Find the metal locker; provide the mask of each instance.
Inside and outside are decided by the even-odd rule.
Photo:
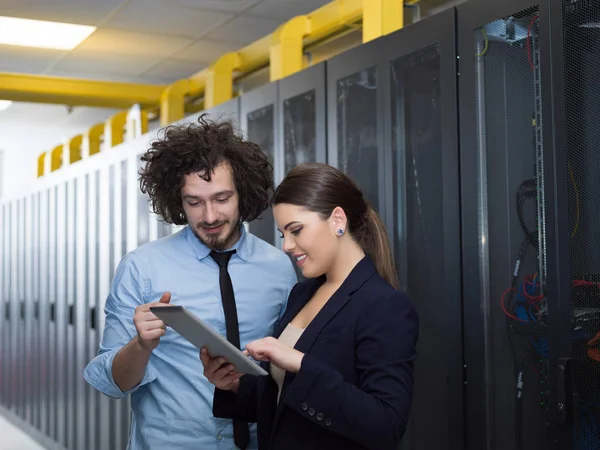
[[[100,178],[98,170],[86,175],[87,194],[86,211],[87,236],[86,241],[87,264],[86,291],[88,316],[86,321],[88,325],[87,332],[87,348],[86,363],[96,355],[99,343],[99,318],[101,314],[99,310],[99,252],[100,238],[99,234],[100,224],[99,194],[100,190]],[[86,448],[92,450],[98,449],[99,441],[99,407],[101,394],[91,386],[86,384],[86,408],[87,412],[86,431]]]
[[[1,209],[0,226],[2,231],[1,240],[1,250],[0,257],[2,260],[2,266],[0,274],[0,358],[1,363],[0,366],[0,404],[5,408],[9,406],[7,395],[8,391],[7,381],[8,383],[9,357],[8,347],[9,337],[9,322],[7,316],[8,312],[7,308],[9,296],[9,269],[10,265],[9,252],[10,233],[9,214],[10,207],[9,204],[3,204]]]
[[[26,375],[25,380],[24,394],[25,406],[25,417],[28,423],[32,426],[34,425],[33,416],[33,400],[32,388],[34,371],[33,370],[33,334],[34,330],[33,317],[33,281],[35,274],[33,259],[33,220],[34,202],[35,196],[30,193],[25,200],[25,234],[24,247],[25,253],[24,258],[24,283],[25,305],[25,371]]]
[[[99,339],[101,340],[105,322],[104,307],[109,290],[109,284],[111,276],[110,271],[110,260],[112,245],[112,238],[110,234],[112,219],[110,199],[109,167],[101,167],[99,171],[100,175],[99,189],[97,195],[99,206],[99,220],[97,234],[99,240],[98,253],[99,258],[98,263],[98,277],[99,285],[98,290],[99,294],[98,303],[98,327]],[[99,395],[99,402],[97,423],[99,427],[97,437],[100,450],[112,450],[111,443],[111,436],[113,431],[111,428],[111,399],[103,395]]]
[[[50,263],[50,258],[49,243],[51,226],[50,217],[50,199],[52,190],[44,189],[40,194],[40,219],[39,223],[40,243],[40,293],[39,316],[39,360],[38,384],[39,388],[39,430],[45,435],[49,435],[50,431],[49,425],[50,417],[49,378],[50,372],[48,353],[49,349],[49,332],[50,328],[49,319],[50,288],[51,284]]]
[[[31,227],[32,229],[32,276],[31,280],[32,310],[31,356],[30,358],[32,370],[31,387],[32,425],[35,429],[40,429],[40,375],[39,352],[40,326],[39,316],[40,294],[41,274],[40,270],[41,262],[41,250],[40,231],[41,227],[40,212],[41,207],[40,202],[42,194],[38,191],[33,194]]]
[[[76,179],[69,179],[66,184],[67,189],[66,220],[66,281],[65,336],[66,340],[65,351],[66,382],[65,389],[65,417],[66,423],[65,429],[66,433],[64,446],[70,449],[74,449],[75,429],[75,425],[76,417],[74,413],[75,405],[75,359],[74,312],[75,267],[76,241],[75,216],[75,207]]]
[[[150,240],[149,225],[150,221],[148,197],[147,194],[142,193],[141,190],[137,190],[137,244],[131,249],[142,245]],[[143,163],[140,159],[141,155],[136,158],[140,168],[142,167]]]
[[[82,376],[87,360],[87,349],[88,325],[86,319],[88,308],[86,296],[87,268],[87,226],[86,217],[88,213],[86,209],[87,199],[87,175],[75,179],[75,204],[74,208],[75,232],[75,257],[74,296],[73,300],[74,310],[74,353],[75,357],[74,372],[74,380],[75,392],[73,405],[74,415],[74,432],[73,449],[86,449],[86,422],[87,418],[86,395],[86,383]]]
[[[10,388],[11,410],[18,415],[19,412],[19,375],[18,334],[19,330],[18,303],[18,266],[14,264],[18,257],[19,242],[18,241],[18,225],[19,205],[17,199],[11,203],[11,240],[10,263],[11,267],[10,290],[10,320],[11,324],[10,329],[10,351],[11,355],[10,362]]]
[[[129,208],[128,200],[129,198],[128,193],[129,185],[138,185],[136,179],[129,178],[129,166],[133,163],[126,159],[120,162],[121,169],[120,176],[121,183],[120,192],[116,197],[121,197],[121,209],[120,220],[117,224],[117,228],[121,230],[120,238],[116,246],[121,248],[116,252],[115,265],[113,269],[113,274],[121,259],[127,252],[128,216],[127,212]],[[130,413],[130,395],[119,401],[121,418],[120,423],[119,441],[117,442],[118,448],[126,448],[129,438],[129,431],[131,414]]]
[[[20,198],[16,201],[17,209],[16,220],[15,224],[16,228],[16,250],[15,257],[12,261],[12,265],[16,267],[16,294],[15,299],[16,305],[16,324],[14,332],[15,343],[16,377],[14,385],[16,388],[16,413],[21,419],[25,419],[24,383],[25,375],[25,345],[24,340],[25,336],[24,305],[24,239],[25,232],[24,225],[24,199]]]
[[[121,237],[124,231],[121,224],[122,209],[121,205],[123,200],[121,194],[122,179],[121,174],[121,165],[117,163],[109,167],[109,237],[108,241],[110,246],[108,263],[109,285],[112,281],[115,269],[120,258],[122,241]],[[122,417],[121,402],[114,399],[110,399],[110,448],[122,448],[120,443],[121,437]],[[107,297],[103,297],[104,302]]]
[[[56,322],[57,274],[57,208],[58,186],[53,186],[49,192],[49,210],[48,223],[49,227],[48,246],[49,251],[47,272],[49,285],[48,287],[49,297],[47,306],[48,322],[48,329],[46,355],[48,367],[48,382],[47,387],[48,409],[48,436],[55,441],[57,437],[57,404],[56,367],[57,355]]]
[[[66,307],[66,261],[67,255],[66,251],[67,229],[66,210],[67,194],[66,183],[62,182],[57,185],[57,217],[56,221],[57,225],[57,254],[56,275],[57,279],[56,312],[55,330],[56,336],[56,382],[55,386],[56,390],[57,408],[57,431],[56,438],[57,442],[64,446],[66,442],[66,385],[67,381],[66,372]]]

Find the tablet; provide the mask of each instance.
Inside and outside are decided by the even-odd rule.
[[[168,326],[172,328],[197,348],[206,347],[212,357],[222,356],[235,366],[235,371],[247,374],[262,376],[268,375],[268,373],[228,341],[200,319],[182,306],[172,305],[161,307],[151,307],[150,310]]]

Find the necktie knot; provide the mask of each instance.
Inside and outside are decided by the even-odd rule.
[[[213,260],[217,263],[220,268],[227,268],[228,264],[229,261],[231,257],[236,251],[237,250],[230,250],[232,251],[223,252],[219,252],[211,251],[210,255]]]

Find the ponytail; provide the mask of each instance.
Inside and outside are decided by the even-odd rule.
[[[399,289],[399,282],[386,230],[378,214],[373,209],[369,207],[364,220],[364,230],[361,234],[360,244],[364,250],[372,259],[380,276],[396,289]]]

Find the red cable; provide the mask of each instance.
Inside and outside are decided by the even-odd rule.
[[[506,290],[500,299],[501,307],[504,313],[509,317],[513,319],[521,322],[525,322],[525,321],[511,314],[507,311],[504,303],[504,299],[507,293],[515,289],[511,287]]]

